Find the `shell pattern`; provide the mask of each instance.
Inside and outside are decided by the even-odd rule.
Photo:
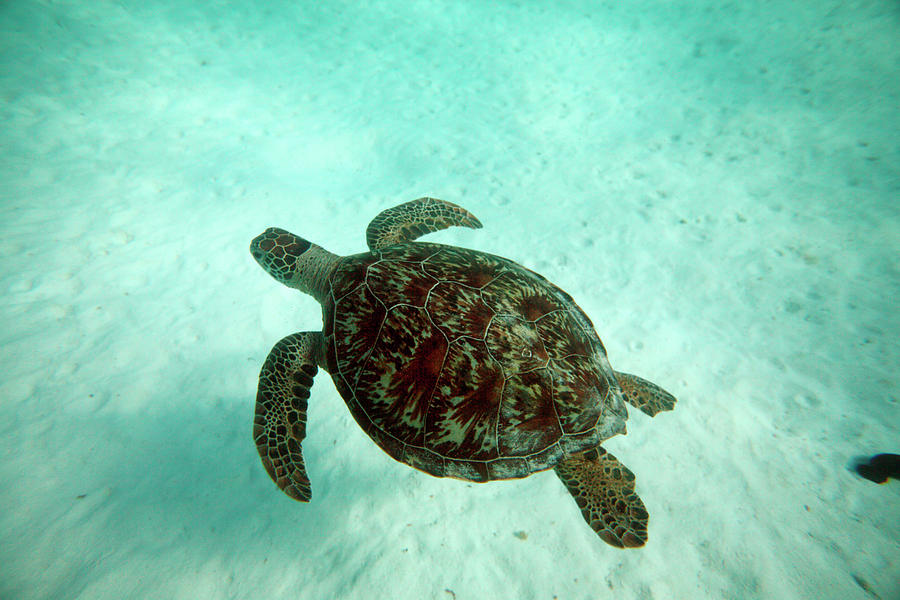
[[[613,435],[623,432],[626,413],[619,387],[592,324],[569,295],[536,274],[504,258],[461,248],[417,242],[403,244],[344,258],[331,277],[331,293],[323,306],[327,364],[337,387],[362,429],[392,457],[433,475],[477,481],[514,478],[552,467],[567,454],[591,449]]]

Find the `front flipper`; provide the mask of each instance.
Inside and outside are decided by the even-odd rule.
[[[614,373],[622,389],[626,401],[649,416],[655,416],[658,412],[672,410],[676,402],[676,398],[660,387],[648,381],[634,375],[618,372]]]
[[[648,513],[634,489],[635,475],[620,463],[616,458],[599,446],[594,449],[565,459],[556,465],[555,470],[574,498],[589,526],[607,543],[618,548],[643,546],[647,540]]]
[[[446,201],[424,197],[397,206],[386,210],[377,215],[369,225],[366,232],[367,245],[372,251],[400,243],[412,241],[423,235],[455,226],[461,226],[477,229],[482,227],[480,221],[463,208]]]
[[[324,342],[321,332],[305,332],[290,335],[279,341],[270,352],[260,372],[253,430],[253,436],[262,462],[269,475],[287,495],[297,500],[307,502],[311,497],[311,489],[304,463],[300,443],[305,438],[307,402],[318,364],[323,364],[322,353]]]

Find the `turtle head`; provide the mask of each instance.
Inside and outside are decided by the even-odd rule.
[[[292,282],[297,272],[298,261],[310,248],[312,244],[308,241],[287,231],[277,228],[268,228],[265,232],[256,237],[251,243],[250,252],[259,265],[276,280],[288,286],[293,287]]]
[[[298,236],[279,228],[269,228],[251,241],[250,250],[253,257],[265,271],[282,284],[310,294],[321,302],[328,288],[327,278],[336,265],[339,257]]]

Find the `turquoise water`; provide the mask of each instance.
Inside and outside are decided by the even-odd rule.
[[[894,2],[268,2],[20,2],[0,3],[0,421],[3,432],[0,498],[0,598],[502,598],[517,599],[660,598],[900,598],[898,483],[874,485],[848,468],[860,456],[900,451],[897,367],[900,225],[900,10]],[[282,226],[342,256],[366,251],[366,226],[381,210],[423,195],[465,206],[485,228],[451,228],[426,239],[506,256],[566,289],[594,323],[614,368],[646,376],[679,398],[674,410],[651,419],[631,409],[627,432],[603,444],[632,470],[649,516],[649,541],[642,549],[612,549],[588,528],[566,489],[550,471],[514,481],[479,484],[432,477],[392,460],[359,429],[326,372],[319,371],[311,392],[304,455],[313,490],[311,503],[297,503],[277,489],[261,464],[250,432],[259,370],[274,343],[289,333],[322,329],[321,311],[314,299],[277,284],[255,264],[247,245],[268,226]]]

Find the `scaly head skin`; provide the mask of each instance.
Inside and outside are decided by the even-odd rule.
[[[309,294],[321,303],[328,291],[328,277],[339,261],[339,257],[308,241],[287,231],[277,228],[269,228],[251,242],[250,249],[251,254],[264,270],[281,283]]]

